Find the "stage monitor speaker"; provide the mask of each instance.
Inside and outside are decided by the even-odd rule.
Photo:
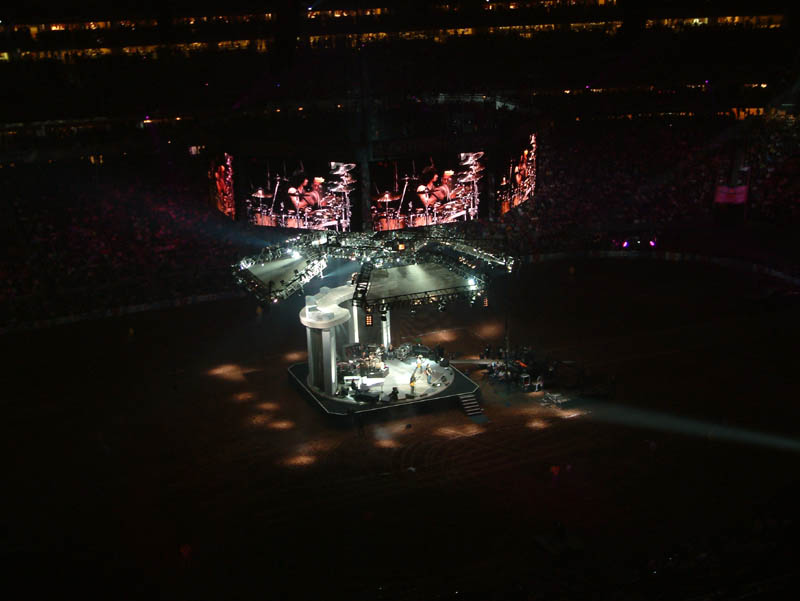
[[[449,359],[446,357],[440,358],[439,365],[443,367],[448,367],[449,365]]]

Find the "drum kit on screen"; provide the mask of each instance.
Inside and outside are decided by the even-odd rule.
[[[285,187],[289,182],[289,178],[276,175],[267,179],[274,182],[274,186],[269,192],[259,187],[247,202],[251,221],[254,225],[294,228],[315,229],[332,229],[336,231],[349,231],[351,218],[350,195],[357,180],[350,173],[355,167],[354,163],[330,162],[330,178],[314,177],[310,182],[304,177],[293,186]]]
[[[437,182],[425,192],[424,189],[428,183],[413,175],[396,179],[395,191],[399,188],[397,180],[404,181],[402,192],[382,192],[373,198],[373,228],[379,231],[392,230],[455,222],[461,220],[475,219],[478,213],[479,199],[478,181],[483,177],[484,167],[480,162],[484,152],[460,153],[459,158],[460,171],[447,170],[443,172],[442,182]],[[420,187],[409,191],[410,182],[418,182]],[[422,207],[414,207],[414,197],[419,197]]]

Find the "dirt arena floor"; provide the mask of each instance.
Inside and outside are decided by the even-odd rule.
[[[305,335],[297,319],[299,298],[259,317],[251,299],[208,304],[2,337],[7,353],[2,428],[6,462],[0,531],[3,567],[22,598],[41,598],[45,592],[111,598],[586,599],[693,598],[726,589],[735,573],[743,583],[785,581],[792,569],[784,537],[797,534],[800,401],[796,392],[799,305],[766,299],[781,283],[753,275],[706,266],[640,261],[596,261],[539,265],[514,278],[507,300],[501,285],[492,295],[489,308],[393,314],[394,341],[418,340],[473,357],[487,344],[501,344],[507,305],[512,344],[531,344],[539,355],[579,362],[595,380],[616,380],[614,397],[552,409],[541,407],[537,395],[490,384],[478,370],[471,374],[481,385],[488,425],[477,425],[456,409],[367,425],[364,430],[333,426],[288,385],[286,367],[305,358]]]

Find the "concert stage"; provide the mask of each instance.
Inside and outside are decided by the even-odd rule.
[[[232,268],[235,280],[263,303],[277,303],[300,292],[306,301],[298,316],[307,333],[308,363],[289,368],[290,377],[301,392],[329,415],[376,414],[458,405],[473,419],[486,419],[477,401],[478,386],[454,368],[437,364],[434,351],[406,343],[396,348],[392,343],[391,317],[394,307],[445,311],[448,303],[464,302],[474,306],[486,305],[485,289],[492,276],[513,271],[514,260],[491,240],[475,239],[459,228],[434,226],[422,232],[331,233],[303,233],[286,240],[283,244],[265,247],[258,255],[244,258]],[[312,295],[307,283],[323,274],[329,259],[360,263],[357,272],[341,273]]]
[[[371,273],[370,286],[366,296],[366,303],[373,305],[388,304],[393,299],[405,296],[410,297],[433,291],[457,289],[468,289],[470,285],[468,276],[449,270],[446,266],[435,263],[421,263],[381,269],[374,269]]]
[[[356,380],[360,392],[356,393],[348,386],[348,395],[344,397],[326,394],[308,383],[309,368],[307,363],[293,364],[288,370],[290,382],[301,392],[306,399],[315,404],[328,416],[341,418],[356,414],[366,417],[396,417],[414,412],[423,412],[441,408],[460,407],[461,397],[478,396],[478,385],[458,370],[451,366],[444,367],[432,361],[422,360],[422,366],[429,364],[433,372],[430,386],[425,375],[418,372],[414,396],[410,396],[411,390],[409,380],[417,365],[416,357],[404,360],[396,359],[387,360],[389,371],[385,378],[360,378],[360,382]],[[390,402],[389,394],[396,385],[400,396],[396,402]]]

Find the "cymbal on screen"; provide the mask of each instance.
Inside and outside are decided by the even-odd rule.
[[[387,191],[374,198],[375,201],[380,202],[390,202],[399,200],[402,195],[393,193]]]
[[[331,174],[336,175],[343,175],[354,169],[356,165],[353,163],[331,163]]]
[[[468,165],[473,163],[477,161],[484,156],[484,152],[480,152],[468,153],[460,153],[459,157],[460,159],[461,165]]]
[[[456,199],[460,198],[468,193],[468,189],[462,185],[458,185],[451,191],[450,196],[451,199]]]

